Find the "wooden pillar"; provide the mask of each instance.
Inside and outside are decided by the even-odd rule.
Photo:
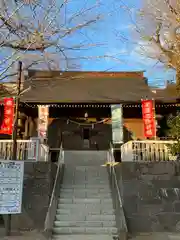
[[[19,139],[23,139],[23,130],[22,132],[23,126],[23,119],[24,117],[23,112],[22,114],[19,110],[18,115],[19,117],[17,121],[17,136]]]
[[[34,125],[32,117],[29,117],[29,125],[28,123],[29,127],[29,137],[32,137],[33,135],[33,131]]]
[[[24,134],[24,138],[27,139],[29,138],[29,118],[27,115],[25,122],[25,127]]]
[[[38,122],[39,122],[38,118],[35,118],[34,121],[34,134],[37,138],[38,136]]]

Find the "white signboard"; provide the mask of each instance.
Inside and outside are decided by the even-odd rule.
[[[24,170],[24,162],[22,161],[18,161],[0,160],[0,214],[14,214],[21,213],[22,197],[23,182]]]
[[[49,107],[47,106],[38,106],[38,137],[43,138],[41,139],[46,139],[47,135],[48,123],[49,111]]]
[[[111,105],[111,110],[112,126],[112,139],[114,144],[124,143],[123,142],[123,127],[122,106],[121,104],[114,104],[116,105]]]

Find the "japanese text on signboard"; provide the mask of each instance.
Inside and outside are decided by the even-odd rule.
[[[47,137],[48,121],[49,111],[49,107],[47,106],[38,106],[38,114],[39,118],[38,125],[38,136],[41,138],[45,139]]]
[[[13,130],[14,111],[14,99],[12,98],[4,98],[4,117],[2,125],[0,131],[1,134],[7,134],[11,135]]]
[[[155,136],[156,134],[155,121],[154,117],[153,100],[142,100],[142,112],[144,124],[144,133],[145,137],[151,138]]]
[[[16,161],[0,160],[0,202],[1,200],[0,209],[0,214],[14,214],[21,213],[22,201],[23,178],[24,174],[24,162],[22,161]]]

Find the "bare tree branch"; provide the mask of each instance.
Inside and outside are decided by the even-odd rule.
[[[142,55],[146,56],[159,61],[165,66],[176,70],[177,82],[177,87],[180,97],[180,0],[144,0],[141,9],[137,10],[136,16],[136,20],[131,22],[134,27],[131,31],[136,37],[136,44],[139,44],[139,48]],[[127,12],[127,4],[125,7]],[[131,13],[130,9],[128,12]]]
[[[74,70],[74,66],[79,64],[79,60],[82,59],[107,58],[107,56],[99,56],[87,57],[83,54],[85,50],[91,48],[100,46],[104,43],[96,43],[86,37],[85,33],[85,29],[89,30],[92,26],[97,25],[99,21],[103,20],[103,16],[99,10],[101,6],[100,2],[92,5],[87,1],[82,2],[82,6],[80,8],[76,8],[73,1],[65,0],[61,1],[55,0],[0,0],[0,49],[3,57],[0,61],[0,80],[7,80],[7,78],[12,78],[16,76],[16,61],[24,59],[24,69],[27,70],[33,67],[41,67],[43,63],[43,68],[50,70],[56,68],[56,70],[64,69],[69,70]],[[77,36],[73,43],[69,41],[70,37],[81,35],[80,36],[80,41]],[[78,51],[82,50],[82,56],[74,56],[75,52],[74,50]],[[29,57],[31,53],[37,54],[37,57]]]
[[[165,2],[167,5],[172,14],[176,14],[174,15],[178,16],[178,13],[175,8],[173,8],[169,0],[165,0]]]

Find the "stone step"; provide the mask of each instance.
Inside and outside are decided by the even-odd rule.
[[[87,221],[115,221],[115,215],[113,214],[114,215],[110,214],[111,215],[103,214],[99,214],[101,215],[96,214],[94,215],[87,215],[86,218]]]
[[[68,176],[70,175],[65,175],[63,179],[65,181],[72,180],[81,181],[79,180],[84,181],[96,181],[94,180],[101,181],[107,181],[105,182],[109,181],[109,176],[107,175],[100,175],[96,176],[98,175],[90,176],[86,176],[88,175],[83,176],[80,174],[76,174],[78,175],[72,175]]]
[[[78,177],[76,178],[72,176],[70,177],[64,178],[63,180],[63,184],[71,183],[74,182],[79,185],[80,184],[105,184],[105,185],[109,183],[109,181],[108,177],[104,178],[106,177],[99,177],[101,178],[93,177]]]
[[[104,227],[74,227],[54,227],[53,229],[53,233],[56,234],[117,234],[117,228],[115,227],[108,227],[110,228]]]
[[[108,176],[76,176],[78,177],[72,176],[65,176],[67,177],[63,178],[63,182],[74,181],[79,182],[77,181],[88,182],[86,181],[91,182],[102,182],[107,183],[109,180]]]
[[[54,226],[57,227],[116,227],[116,222],[114,221],[79,221],[75,220],[77,221],[55,221]]]
[[[100,167],[100,170],[97,166],[96,169],[91,169],[92,167],[90,166],[86,168],[81,167],[83,168],[78,167],[80,168],[67,169],[69,170],[66,169],[64,172],[66,178],[66,176],[70,177],[72,176],[79,177],[77,176],[86,177],[84,176],[93,177],[106,177],[108,176],[108,172],[107,169],[103,169],[103,167]]]
[[[65,169],[65,173],[70,173],[76,171],[87,172],[91,173],[96,172],[94,173],[98,172],[103,173],[107,173],[107,168],[105,167],[103,167],[100,165],[106,163],[104,162],[99,162],[97,167],[97,164],[96,166],[94,165],[95,166],[91,165],[82,166],[78,165],[80,166],[75,165],[73,166],[74,165],[67,166],[69,167]]]
[[[88,209],[94,210],[95,208],[98,212],[98,210],[102,210],[104,209],[109,210],[113,209],[113,204],[111,203],[104,203],[103,205],[99,203],[79,203],[81,204],[73,203],[58,203],[58,209],[77,209],[79,212],[80,208],[81,210]]]
[[[73,164],[67,165],[67,169],[66,167],[67,173],[69,170],[69,172],[74,170],[81,171],[83,172],[84,169],[84,172],[90,172],[90,173],[95,172],[107,172],[107,168],[106,167],[102,167],[102,166],[107,160],[103,161],[96,161],[92,162],[94,161],[88,162],[90,161],[85,162],[84,161],[82,165],[81,162],[77,163],[78,164]]]
[[[92,150],[90,154],[89,152],[89,156],[84,154],[85,149],[81,154],[83,155],[80,155],[76,153],[74,154],[73,152],[71,159],[73,158],[74,159],[73,163],[77,163],[78,162],[82,163],[87,162],[98,162],[105,161],[103,160],[107,157],[107,153],[106,152],[106,157],[105,155],[103,156],[99,154],[98,155],[93,153],[93,152]],[[70,165],[72,162],[73,161],[70,161]],[[68,158],[69,160],[69,157]]]
[[[65,173],[68,175],[73,174],[77,175],[80,174],[80,175],[93,176],[101,175],[101,174],[105,176],[109,175],[108,174],[108,172],[106,168],[101,166],[99,167],[96,166],[96,168],[91,166],[83,167],[77,166],[74,168],[65,169]]]
[[[74,169],[70,171],[66,172],[68,171],[64,171],[64,177],[68,177],[66,178],[71,177],[69,178],[74,177],[83,177],[81,178],[86,177],[93,178],[95,177],[108,178],[109,174],[107,170],[103,171],[95,171],[95,169],[91,170],[90,171],[88,167],[87,169],[84,169],[80,170]]]
[[[68,192],[61,192],[60,195],[61,200],[63,198],[92,198],[105,199],[110,198],[111,200],[111,193],[95,193],[89,192],[91,193],[87,192],[72,192],[74,193]]]
[[[76,203],[74,204],[82,203],[80,204],[93,203],[91,204],[96,203],[103,204],[108,203],[112,203],[112,199],[111,198],[107,199],[91,198],[70,198],[72,199],[68,198],[59,198],[58,203]]]
[[[86,215],[83,214],[79,215],[81,214],[77,215],[65,215],[59,214],[61,215],[56,214],[55,219],[55,221],[85,221],[86,219]]]
[[[113,240],[113,237],[110,233],[110,235],[108,234],[104,235],[100,234],[96,235],[92,234],[94,235],[86,234],[85,236],[81,234],[81,235],[76,234],[75,236],[75,234],[71,235],[64,235],[60,234],[62,235],[54,235],[52,236],[52,240]]]
[[[85,177],[90,178],[103,178],[107,179],[109,175],[107,171],[105,172],[96,171],[88,172],[88,169],[87,171],[81,170],[83,171],[74,170],[70,172],[64,172],[64,177],[67,178],[87,178]]]
[[[76,181],[81,181],[79,180],[84,181],[101,181],[108,182],[109,180],[108,174],[107,176],[100,176],[102,175],[98,176],[83,176],[79,175],[75,176],[71,175],[71,176],[66,175],[68,176],[65,175],[63,179],[63,181],[73,180]]]
[[[81,213],[86,215],[89,214],[115,214],[115,212],[113,208],[105,209],[107,208],[98,208],[100,207],[92,209],[87,208],[83,208],[81,209]],[[64,209],[60,209],[62,208],[57,209],[57,214],[70,215],[74,214],[77,215],[79,214],[79,210],[76,206],[76,208]]]
[[[88,166],[87,168],[84,168],[80,169],[76,168],[67,170],[64,171],[65,176],[71,177],[72,176],[79,177],[77,176],[86,177],[84,176],[91,177],[107,177],[108,175],[108,171],[105,169],[101,169],[104,167],[100,167],[102,168],[100,169],[96,167],[96,171],[95,169],[91,169],[91,165],[89,170]]]
[[[72,169],[73,167],[75,168],[80,167],[89,168],[87,167],[92,167],[96,168],[94,167],[98,168],[102,166],[100,165],[103,165],[106,161],[107,160],[100,161],[96,160],[98,161],[94,160],[96,161],[85,161],[87,162],[83,161],[85,162],[78,161],[80,162],[76,161],[76,164],[70,163],[71,164],[66,164],[67,168],[68,168],[68,167]]]
[[[91,221],[115,221],[115,215],[109,214],[111,215],[103,214],[97,214],[91,215],[93,214],[85,215],[82,213],[83,214],[73,215],[68,215],[56,214],[56,218],[55,216],[56,221],[86,221],[84,220]]]
[[[67,170],[66,168],[64,172],[66,175],[72,175],[72,174],[76,175],[80,174],[81,175],[92,176],[99,175],[103,174],[101,175],[107,176],[108,174],[108,172],[106,168],[102,166],[97,167],[97,166],[88,166],[80,167],[82,166],[78,166],[71,168],[70,166]]]
[[[67,188],[66,190],[66,188],[62,188],[60,191],[60,193],[73,193],[71,194],[76,193],[86,192],[94,194],[103,193],[111,193],[110,187],[108,190],[103,188],[102,189],[86,188],[85,189],[83,188],[84,189],[78,188],[74,188],[76,189],[71,188]]]
[[[75,169],[72,169],[68,171],[66,169],[64,172],[65,175],[64,176],[70,177],[74,176],[72,177],[107,177],[109,175],[107,170],[99,171],[99,169],[95,170],[96,169],[90,170],[88,169],[90,168],[84,169],[79,169],[79,171],[76,167]],[[91,166],[90,167],[91,169]]]
[[[66,185],[64,184],[63,183],[61,188],[64,189],[84,189],[88,188],[93,189],[102,189],[109,190],[109,185],[107,184],[66,184]]]
[[[96,185],[102,185],[100,184],[107,186],[105,185],[109,186],[109,180],[104,181],[96,180],[83,180],[81,179],[77,180],[71,179],[67,179],[69,180],[63,180],[63,185],[65,185],[65,186],[70,184],[73,185],[71,184],[76,185],[82,184],[86,185],[84,184],[89,185],[94,185],[98,184]]]

